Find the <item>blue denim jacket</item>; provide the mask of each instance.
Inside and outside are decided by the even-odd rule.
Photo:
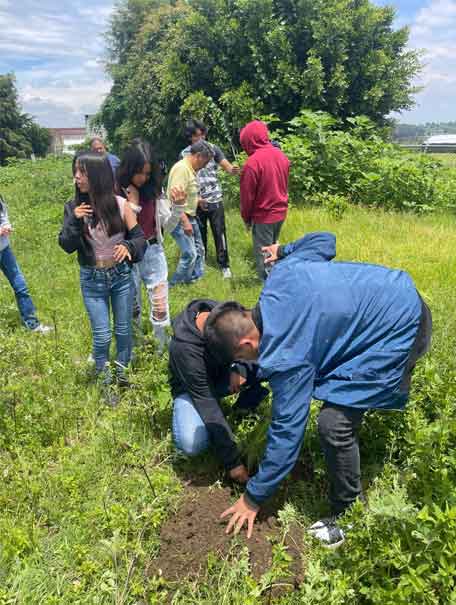
[[[363,408],[403,408],[409,393],[401,390],[400,385],[411,349],[418,331],[421,314],[421,301],[411,277],[405,272],[366,263],[335,262],[335,236],[329,233],[312,233],[282,249],[284,258],[277,263],[266,282],[259,301],[263,325],[258,362],[264,378],[269,380],[273,393],[272,421],[268,431],[266,451],[258,472],[247,484],[247,494],[258,504],[272,494],[280,482],[290,471],[296,462],[304,435],[312,397],[335,404]]]

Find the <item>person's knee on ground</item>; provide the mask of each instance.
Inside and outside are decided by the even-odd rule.
[[[172,429],[173,441],[177,450],[189,456],[197,456],[208,448],[209,444],[208,433],[203,421],[194,407],[191,398],[188,394],[183,394],[175,398],[173,405],[173,414]]]
[[[185,432],[178,442],[176,440],[173,434],[173,438],[176,449],[182,453],[190,457],[195,457],[204,452],[208,447],[206,440],[206,430],[202,427],[196,427],[193,432]]]

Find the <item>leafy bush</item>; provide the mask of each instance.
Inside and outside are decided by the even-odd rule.
[[[282,148],[292,162],[289,187],[290,199],[296,204],[321,204],[324,199],[320,194],[343,195],[355,203],[384,208],[388,210],[412,210],[418,212],[427,212],[446,207],[456,207],[455,176],[438,161],[429,156],[404,152],[395,145],[385,142],[373,123],[364,116],[348,119],[349,129],[342,130],[336,120],[326,113],[305,111],[289,122],[291,133],[281,137]]]

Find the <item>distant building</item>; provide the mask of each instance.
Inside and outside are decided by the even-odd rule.
[[[66,154],[73,155],[75,151],[75,147],[84,143],[85,141],[94,137],[106,138],[106,132],[103,127],[95,126],[93,123],[94,114],[85,114],[85,127],[77,128],[49,128],[51,135],[51,140],[49,152],[56,154]]]
[[[422,146],[423,151],[428,152],[443,152],[441,153],[450,152],[456,152],[456,134],[439,134],[430,136],[423,141]]]
[[[74,145],[81,145],[86,139],[87,134],[86,132],[86,128],[49,128],[51,135],[50,152],[56,154],[65,154],[74,155]]]

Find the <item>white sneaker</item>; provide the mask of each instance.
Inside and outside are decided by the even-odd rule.
[[[338,526],[334,517],[330,517],[318,521],[308,528],[307,532],[315,538],[319,540],[328,548],[335,548],[341,545],[345,540],[345,535],[342,529]]]
[[[91,352],[87,358],[86,362],[89,364],[94,364],[95,362],[95,360],[92,353]]]
[[[228,267],[222,269],[222,274],[224,279],[228,279],[232,278],[232,274],[230,268]]]
[[[31,329],[32,332],[37,333],[46,334],[50,333],[53,329],[53,328],[40,323],[35,328]]]

